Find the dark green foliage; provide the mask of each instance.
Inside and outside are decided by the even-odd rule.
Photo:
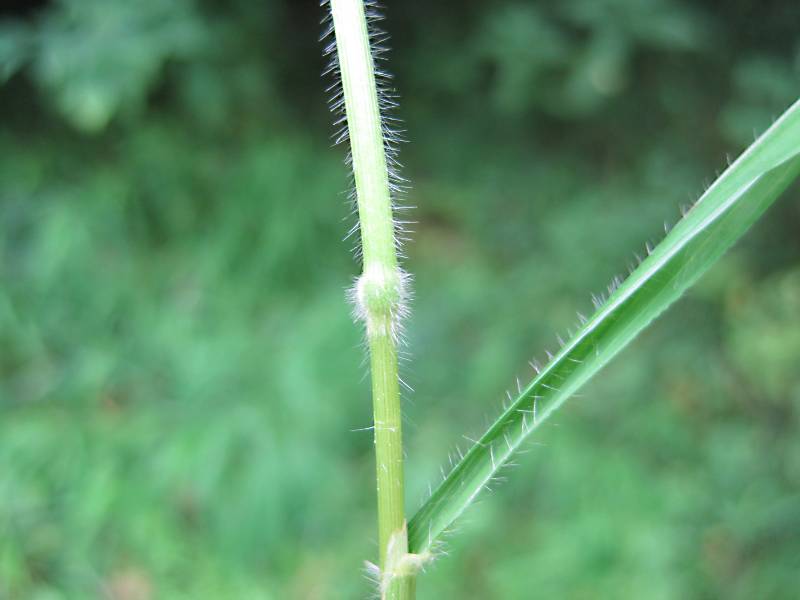
[[[369,406],[359,343],[342,296],[355,271],[345,243],[345,168],[328,143],[316,2],[140,2],[63,0],[0,22],[0,314],[0,598],[353,598],[369,588],[353,574],[373,550],[372,441]],[[389,7],[394,69],[412,144],[402,148],[418,223],[407,266],[417,277],[406,378],[417,390],[407,402],[411,511],[463,430],[481,432],[484,414],[495,414],[511,370],[548,346],[604,285],[698,193],[724,153],[736,154],[796,97],[800,67],[794,3],[711,3],[568,0],[564,2],[407,2]],[[800,446],[798,195],[791,192],[677,309],[666,316],[551,425],[495,497],[471,510],[450,550],[420,585],[420,597],[529,598],[532,589],[553,597],[790,598],[798,586]]]

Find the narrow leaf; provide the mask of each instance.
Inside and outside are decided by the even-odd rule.
[[[739,239],[800,173],[800,104],[799,100],[791,107],[720,176],[685,216],[649,254],[624,282],[619,285],[541,371],[461,459],[409,522],[409,552],[425,553],[452,523],[472,502],[532,432],[619,352],[655,318],[674,302]]]

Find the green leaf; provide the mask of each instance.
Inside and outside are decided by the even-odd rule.
[[[426,553],[452,523],[473,501],[534,430],[631,341],[654,319],[676,300],[739,239],[800,173],[800,104],[799,100],[792,106],[717,179],[685,216],[647,256],[625,281],[615,286],[606,300],[597,303],[598,308],[529,384],[521,390],[506,409],[456,465],[409,522],[409,552]]]

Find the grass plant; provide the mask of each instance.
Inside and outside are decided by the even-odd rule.
[[[362,271],[351,293],[356,318],[364,323],[370,358],[374,415],[380,559],[376,572],[382,598],[413,599],[416,574],[435,556],[438,543],[456,519],[492,481],[539,426],[706,272],[750,227],[800,174],[800,101],[792,106],[726,169],[672,228],[665,227],[666,236],[655,246],[648,245],[626,278],[615,278],[605,295],[594,298],[595,312],[587,318],[580,315],[577,327],[560,340],[560,347],[541,365],[533,361],[534,374],[529,384],[519,384],[500,415],[461,458],[408,522],[404,510],[403,460],[398,352],[402,341],[402,319],[406,316],[409,278],[398,266],[398,247],[402,231],[398,224],[396,200],[402,182],[396,173],[395,146],[397,139],[386,113],[394,101],[382,85],[375,60],[383,50],[384,35],[374,27],[380,17],[372,3],[355,0],[330,0],[330,26],[326,34],[334,38],[327,50],[332,54],[331,71],[335,72],[332,103],[344,129],[336,139],[349,142],[359,227]]]

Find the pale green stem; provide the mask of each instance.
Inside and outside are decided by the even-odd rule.
[[[357,282],[355,297],[358,312],[365,321],[370,358],[374,412],[380,557],[382,597],[406,600],[413,598],[413,575],[400,575],[406,571],[399,568],[407,552],[407,541],[404,510],[404,488],[401,416],[396,339],[397,318],[403,295],[403,282],[397,261],[389,182],[373,62],[362,0],[330,0],[350,139],[363,253],[363,273]]]

